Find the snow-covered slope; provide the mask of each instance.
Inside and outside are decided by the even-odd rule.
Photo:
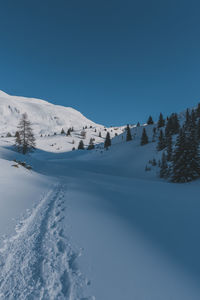
[[[55,105],[43,100],[38,99],[21,97],[15,96],[11,96],[1,91],[0,92],[0,133],[5,134],[9,131],[13,134],[16,130],[19,120],[22,114],[26,112],[30,121],[32,122],[34,131],[37,134],[51,134],[55,132],[60,132],[63,127],[65,131],[66,130],[71,127],[78,129],[82,128],[84,126],[96,126],[96,124],[84,116],[76,110],[70,107],[66,107]]]
[[[59,108],[41,100],[18,98],[8,96],[2,92],[0,99],[2,99],[0,129],[4,126],[4,138],[0,138],[0,189],[2,197],[0,197],[0,264],[1,268],[0,281],[0,299],[30,299],[111,300],[130,300],[134,299],[175,300],[200,300],[199,280],[200,276],[199,254],[200,250],[199,233],[200,221],[199,216],[200,204],[198,196],[199,192],[199,180],[183,185],[166,182],[157,176],[158,166],[152,166],[149,172],[144,171],[146,164],[155,157],[157,162],[161,154],[156,149],[158,132],[153,136],[154,125],[131,126],[131,130],[134,140],[127,142],[124,127],[114,128],[105,128],[99,125],[87,123],[66,124],[76,128],[70,135],[60,134],[61,128],[66,126],[57,124],[58,119],[49,119],[56,111],[61,110],[59,119],[65,110],[69,116],[69,109]],[[36,134],[37,151],[25,156],[13,150],[14,137],[5,137],[5,133],[11,128],[14,130],[19,117],[25,110],[33,123]],[[80,134],[83,126],[87,126],[84,144],[88,144],[90,138],[95,139],[95,149],[90,151],[70,151],[83,138]],[[149,144],[140,147],[141,134],[144,126],[149,138]],[[103,147],[103,142],[108,131],[112,138],[112,145],[107,151]],[[26,161],[34,170],[28,170],[14,162],[14,159]],[[22,109],[18,114],[13,103],[20,103]],[[75,111],[74,118],[75,122],[80,122],[79,113]]]
[[[83,126],[85,131],[84,141],[85,147],[87,147],[91,138],[92,138],[94,144],[98,144],[103,143],[108,130],[105,126],[97,124],[83,116],[80,112],[70,107],[67,107],[55,105],[43,100],[38,99],[21,97],[15,96],[11,96],[1,91],[0,92],[0,135],[1,139],[7,136],[9,132],[13,137],[16,132],[19,121],[23,113],[27,113],[29,119],[32,124],[33,131],[36,138],[36,147],[41,150],[53,152],[61,152],[70,151],[74,148],[77,149],[79,143],[82,138]],[[120,127],[112,128],[109,130],[111,138],[122,133],[124,129],[124,125]],[[66,134],[68,129],[73,127],[74,129],[71,135],[61,134],[62,128]],[[13,146],[14,141],[12,137],[9,139],[5,142]]]

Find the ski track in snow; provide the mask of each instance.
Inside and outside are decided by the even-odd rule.
[[[16,228],[16,234],[9,239],[4,241],[4,246],[0,250],[0,266],[1,270],[0,279],[0,299],[17,299],[21,300],[42,299],[55,300],[53,299],[82,300],[93,300],[93,297],[83,298],[80,296],[84,280],[76,265],[76,259],[79,254],[73,251],[69,241],[65,235],[62,226],[62,220],[64,217],[64,194],[62,185],[55,185],[42,199],[29,216],[21,222]]]

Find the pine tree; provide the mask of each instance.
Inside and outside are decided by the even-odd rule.
[[[148,144],[148,136],[147,136],[145,128],[143,128],[143,130],[141,140],[141,144],[142,146]]]
[[[185,123],[186,127],[188,123],[189,124],[191,119],[190,112],[189,114],[189,109],[187,109],[186,112],[186,119]]]
[[[200,118],[200,104],[199,102],[196,110],[196,117],[199,118]]]
[[[15,144],[18,151],[18,152],[25,154],[34,150],[36,146],[35,142],[35,138],[31,127],[31,124],[26,113],[24,113],[21,118],[18,127],[18,133],[16,137]]]
[[[147,124],[150,125],[154,124],[154,122],[152,116],[149,116],[148,121],[147,119]]]
[[[166,125],[165,131],[165,135],[166,137],[170,135],[177,134],[179,133],[179,129],[180,127],[178,117],[176,113],[173,113],[168,119]]]
[[[71,135],[71,131],[70,127],[67,131],[66,136],[70,136]]]
[[[170,134],[166,139],[167,153],[167,161],[171,161],[172,159],[173,150],[172,147],[172,137]]]
[[[127,125],[126,132],[126,141],[128,141],[132,140],[131,130],[130,129],[129,125]]]
[[[200,119],[198,120],[197,129],[197,138],[200,142]]]
[[[162,129],[161,128],[159,138],[157,148],[158,152],[159,151],[163,150],[166,146],[166,143]]]
[[[100,131],[99,134],[100,139],[102,136]]]
[[[158,124],[158,128],[164,127],[165,125],[165,121],[161,112],[159,117]]]
[[[65,132],[63,128],[62,127],[61,134],[65,134]]]
[[[84,144],[82,140],[81,139],[78,146],[78,150],[84,150]]]
[[[140,122],[138,122],[137,125],[137,127],[140,127]]]
[[[106,138],[104,144],[104,148],[109,148],[107,147],[111,146],[111,141],[109,132],[107,132]]]
[[[160,168],[160,178],[167,178],[168,176],[168,166],[166,157],[165,152],[163,152],[162,157]]]
[[[200,175],[200,165],[199,150],[199,146],[196,137],[195,128],[190,131],[187,130],[187,126],[188,120],[186,120],[186,125],[185,123],[183,129],[181,129],[178,137],[177,140],[176,146],[173,157],[173,172],[172,181],[175,182],[188,182],[193,180],[199,177]]]
[[[17,131],[16,130],[15,137],[15,139],[18,135],[19,137],[19,132]]]
[[[95,147],[94,146],[93,139],[91,138],[87,149],[90,150],[94,149]]]

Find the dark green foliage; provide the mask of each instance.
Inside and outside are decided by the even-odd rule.
[[[199,118],[197,125],[197,138],[200,142],[200,120]]]
[[[78,150],[84,150],[84,143],[81,139],[78,146]]]
[[[91,138],[87,149],[90,150],[91,150],[95,148],[93,141],[93,139]]]
[[[9,131],[6,136],[7,137],[12,137],[11,133]]]
[[[149,140],[148,142],[148,136],[147,136],[145,128],[143,128],[143,130],[141,140],[141,144],[142,146],[148,144]]]
[[[165,130],[165,133],[166,137],[170,135],[178,134],[179,132],[180,125],[179,122],[178,117],[176,113],[174,113],[168,118]]]
[[[157,148],[158,152],[159,151],[163,150],[166,146],[166,142],[162,129],[160,131],[158,143]]]
[[[191,119],[190,113],[188,108],[186,111],[186,118],[185,123],[185,127],[189,126]]]
[[[140,127],[140,122],[138,122],[137,125],[137,127]]]
[[[200,175],[200,169],[199,146],[196,137],[196,132],[194,128],[190,131],[186,130],[188,122],[189,119],[186,119],[186,123],[183,128],[184,129],[181,129],[178,137],[177,140],[176,146],[173,157],[173,172],[172,181],[175,182],[188,182],[193,180],[199,177]]]
[[[71,135],[71,131],[70,127],[67,131],[66,136],[70,136]]]
[[[23,154],[25,154],[34,150],[36,145],[35,143],[35,139],[31,126],[31,124],[26,113],[23,114],[18,126],[18,133],[16,137],[15,143],[17,150]]]
[[[158,124],[158,128],[164,127],[165,125],[165,121],[161,112],[159,117]]]
[[[147,124],[150,125],[154,124],[154,122],[152,116],[149,116],[148,121],[147,119]]]
[[[63,128],[62,127],[61,134],[65,134],[65,132]]]
[[[15,137],[19,137],[19,132],[17,131],[16,130]],[[42,135],[41,134],[41,136],[42,136]]]
[[[155,142],[156,135],[157,129],[155,126],[153,129],[153,133],[152,142]]]
[[[168,176],[168,166],[166,157],[165,152],[163,152],[162,157],[161,163],[160,166],[160,178],[167,178]]]
[[[99,132],[99,137],[102,137],[101,132]]]
[[[131,141],[132,139],[131,131],[129,125],[127,125],[126,132],[126,141]]]
[[[107,148],[111,146],[111,143],[110,134],[108,131],[106,137],[104,144],[104,148]]]
[[[196,110],[196,117],[199,118],[200,118],[200,103],[199,103]]]
[[[172,147],[172,137],[170,134],[166,139],[167,154],[167,161],[171,161],[172,159],[173,150]]]

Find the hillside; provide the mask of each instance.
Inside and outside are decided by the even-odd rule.
[[[52,107],[50,111],[46,110],[46,121],[56,107],[41,100],[20,99],[22,108],[26,107],[23,101],[27,102],[27,108],[36,133],[37,151],[24,155],[16,152],[13,146],[14,138],[5,136],[8,129],[14,128],[21,113],[13,112],[17,116],[13,122],[10,110],[6,105],[4,121],[9,114],[8,125],[0,140],[0,189],[3,196],[0,200],[0,263],[1,267],[0,282],[0,299],[30,299],[111,300],[149,299],[160,300],[186,300],[191,299],[196,300],[200,298],[199,280],[200,274],[199,254],[200,250],[199,233],[200,222],[199,215],[199,180],[185,184],[176,184],[159,177],[159,167],[150,165],[149,160],[160,160],[164,150],[157,151],[159,130],[154,134],[157,123],[151,125],[131,126],[132,141],[127,142],[125,126],[114,128],[108,128],[94,123],[91,125],[83,123],[76,125],[79,120],[74,119],[74,130],[69,137],[61,133],[63,126],[57,125],[56,135],[51,121],[47,127],[43,123],[46,105]],[[95,150],[72,150],[82,138],[87,148],[90,138],[94,138]],[[43,109],[38,120],[38,128],[30,109],[33,102],[36,111],[38,106]],[[112,146],[106,150],[103,145],[107,132],[110,132]],[[148,136],[149,143],[141,147],[141,137],[144,127]],[[32,166],[32,170],[27,169],[14,160],[23,161]],[[185,113],[181,113],[181,125],[185,120]],[[3,94],[4,108],[8,96]],[[86,135],[85,139],[81,134],[83,125]],[[177,134],[173,134],[173,148],[177,137]],[[68,110],[60,106],[61,112]],[[146,171],[146,164],[152,170]],[[42,137],[39,128],[43,128]],[[103,136],[99,138],[99,130]],[[161,130],[166,131],[164,125]]]
[[[43,100],[31,98],[12,96],[0,91],[0,134],[6,134],[10,130],[12,134],[14,134],[20,118],[23,113],[26,112],[33,125],[33,128],[36,134],[52,134],[55,132],[60,132],[63,127],[65,131],[72,126],[76,129],[80,129],[84,126],[97,126],[97,124],[83,116],[80,112],[70,107],[66,107],[55,105]]]

